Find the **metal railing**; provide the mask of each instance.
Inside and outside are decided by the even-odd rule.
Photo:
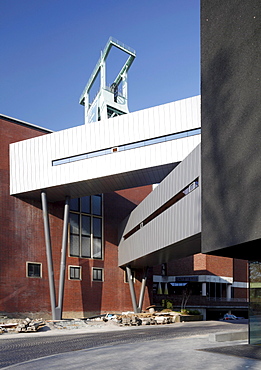
[[[215,301],[222,302],[247,302],[249,301],[248,298],[234,298],[218,297],[206,297],[208,301],[213,301],[217,302]]]

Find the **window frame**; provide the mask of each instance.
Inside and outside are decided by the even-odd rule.
[[[82,198],[77,198],[79,201],[79,210],[77,211],[70,209],[70,216],[68,228],[69,237],[68,246],[68,256],[72,258],[78,258],[100,260],[104,260],[104,219],[103,198],[103,194],[90,195],[90,213],[86,212],[82,210]],[[83,234],[82,221],[84,217],[90,217],[90,256],[82,256],[82,240],[85,235]],[[71,235],[79,235],[79,255],[71,255]],[[71,214],[78,215],[79,219],[79,234],[75,234],[71,233]],[[93,200],[94,196],[99,196],[101,199],[101,208],[100,210],[101,212],[100,216],[94,213],[95,208]],[[94,219],[98,219],[101,220],[101,236],[99,237],[94,235]],[[95,239],[99,239],[101,244],[100,257],[94,257],[95,253],[95,247],[94,245]]]
[[[104,268],[96,267],[92,267],[92,281],[95,282],[104,282]],[[94,279],[94,271],[96,270],[101,271],[101,279]]]
[[[38,262],[26,261],[26,277],[31,278],[42,278],[42,263]],[[32,265],[39,265],[40,267],[40,275],[38,276],[30,276],[28,272],[29,272],[29,267],[30,263]]]
[[[68,265],[68,280],[75,281],[81,281],[82,279],[82,266],[76,265]],[[72,278],[71,275],[71,268],[75,268],[79,269],[80,275],[80,277],[78,278]]]

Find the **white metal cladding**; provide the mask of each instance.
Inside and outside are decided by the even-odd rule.
[[[125,235],[163,205],[175,195],[179,193],[196,179],[199,178],[199,186],[138,230],[126,239],[122,238],[119,247],[119,266],[124,266],[129,264],[134,267],[140,267],[155,263],[157,264],[162,263],[174,258],[179,258],[200,251],[199,239],[201,231],[201,192],[200,145],[198,145],[189,156],[172,171],[132,212],[127,222],[123,235]]]
[[[134,178],[138,176],[137,171],[143,171],[141,177],[151,176],[145,170],[152,167],[157,167],[181,161],[200,141],[200,135],[192,136],[167,142],[82,160],[56,166],[52,166],[52,161],[91,152],[158,137],[193,129],[200,128],[200,96],[183,100],[93,123],[88,125],[84,125],[19,142],[10,145],[10,164],[11,168],[10,191],[12,195],[18,194],[39,196],[39,191],[44,188],[51,193],[51,188],[55,189],[53,193],[53,200],[60,200],[64,195],[81,196],[86,192],[104,192],[126,187],[127,179],[131,172],[135,172]],[[97,189],[97,182],[93,181],[89,189],[86,182],[100,178],[99,189]],[[143,183],[141,178],[141,182],[134,180],[132,186],[137,186]],[[154,176],[151,180],[156,181]]]

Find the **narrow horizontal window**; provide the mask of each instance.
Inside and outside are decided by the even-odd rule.
[[[179,139],[191,136],[198,135],[201,133],[201,129],[193,129],[186,131],[182,132],[154,138],[132,143],[121,145],[117,147],[109,148],[83,154],[70,157],[62,159],[53,160],[52,163],[53,166],[69,163],[85,159],[93,158],[96,157],[111,154],[118,151],[120,152],[138,148],[146,146],[153,145],[160,143]]]
[[[123,236],[124,240],[125,240],[135,233],[147,224],[165,211],[180,200],[191,192],[199,186],[199,179],[197,178],[182,190],[178,193],[175,195],[164,204],[147,217],[141,222],[127,233]]]

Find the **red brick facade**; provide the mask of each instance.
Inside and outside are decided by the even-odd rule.
[[[1,248],[0,261],[0,312],[11,313],[35,313],[39,316],[49,317],[51,312],[43,224],[41,201],[23,200],[9,195],[9,144],[15,142],[45,134],[47,131],[9,119],[1,118],[0,122],[1,152],[0,171],[1,192],[0,197],[1,227],[0,244]],[[70,257],[68,252],[64,297],[64,317],[78,317],[111,311],[123,311],[132,310],[129,286],[124,280],[124,271],[118,267],[118,226],[142,199],[146,197],[151,190],[151,186],[141,188],[131,189],[108,194],[104,194],[104,254],[102,260]],[[63,220],[63,204],[59,202],[48,205],[49,213],[56,294],[58,289],[60,264]],[[37,278],[26,277],[26,262],[42,263],[42,278]],[[82,280],[68,280],[68,265],[82,266]],[[99,267],[104,269],[104,282],[92,282],[92,267]],[[136,271],[135,287],[138,297],[142,272]],[[144,306],[150,305],[147,292],[145,296]]]
[[[1,116],[0,121],[0,135],[1,139],[0,156],[0,218],[1,222],[0,245],[0,312],[45,317],[51,317],[51,312],[43,223],[43,219],[41,202],[27,199],[21,199],[9,195],[9,144],[15,142],[41,135],[48,134],[47,130]],[[84,317],[99,313],[128,311],[133,309],[128,285],[124,279],[124,271],[118,267],[118,243],[120,235],[118,235],[119,226],[128,215],[152,190],[152,186],[123,190],[103,195],[104,223],[104,237],[103,256],[101,260],[67,256],[67,262],[65,283],[63,317]],[[167,265],[167,276],[202,275],[213,275],[231,277],[236,281],[247,282],[247,265],[246,261],[200,254],[173,261]],[[51,233],[55,283],[57,293],[59,281],[63,219],[63,202],[49,203],[49,216]],[[162,265],[150,268],[148,283],[143,308],[153,303],[152,286],[152,275],[162,275]],[[42,263],[42,276],[38,278],[26,277],[26,262]],[[68,265],[81,266],[82,280],[68,280]],[[92,267],[103,268],[103,282],[92,280]],[[138,297],[144,271],[135,271],[135,290]],[[246,298],[246,289],[234,288],[234,297]]]
[[[31,311],[44,311],[49,310],[49,298],[47,300],[48,284],[46,279],[30,279],[26,277],[26,261],[43,262],[43,266],[44,276],[46,271],[45,252],[43,240],[42,214],[40,202],[22,200],[9,195],[9,144],[15,142],[29,138],[46,134],[45,130],[39,130],[28,125],[23,124],[10,120],[0,119],[0,132],[1,142],[0,153],[1,157],[0,166],[0,181],[1,185],[0,202],[0,215],[1,225],[0,244],[1,248],[0,261],[0,312],[19,312],[24,310]]]

